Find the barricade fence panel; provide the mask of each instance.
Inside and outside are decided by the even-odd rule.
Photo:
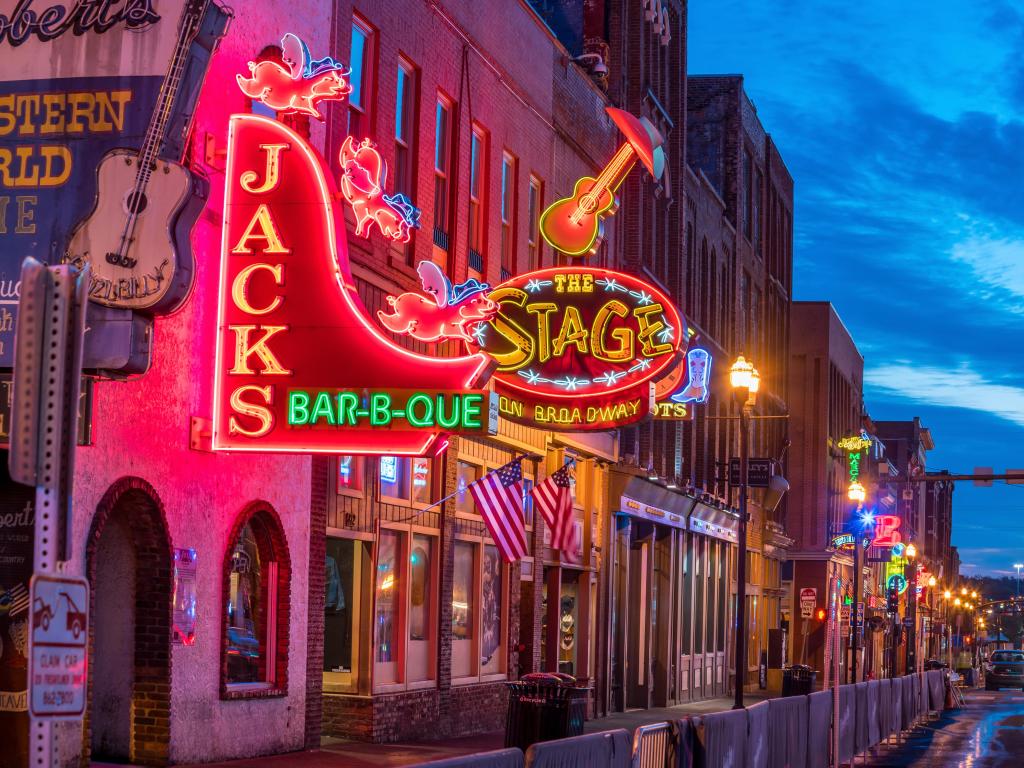
[[[769,734],[769,711],[770,702],[763,701],[746,708],[748,721],[747,740],[746,768],[766,768],[770,765],[769,756],[770,741]]]
[[[768,728],[769,738],[769,768],[805,768],[807,762],[808,720],[809,696],[804,696],[770,699]]]
[[[731,710],[702,716],[698,723],[699,748],[697,765],[707,768],[743,768],[746,757],[746,748],[748,721],[746,710]]]
[[[829,759],[832,716],[833,696],[831,689],[818,692],[808,695],[807,768],[827,768]]]
[[[873,747],[881,741],[880,698],[881,682],[873,679],[866,684],[866,704],[867,748]]]
[[[525,764],[528,768],[631,768],[632,760],[632,736],[625,728],[602,732],[537,743],[530,746],[526,753]]]
[[[499,750],[416,764],[409,768],[422,768],[426,766],[433,768],[524,768],[524,756],[522,751],[517,748],[508,748]]]

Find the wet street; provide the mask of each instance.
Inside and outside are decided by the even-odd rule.
[[[1024,693],[1005,690],[998,692],[975,691],[967,695],[965,708],[943,712],[940,718],[926,723],[915,730],[913,736],[901,745],[877,748],[865,763],[870,766],[903,766],[917,768],[1008,768],[1012,766],[1024,766]]]

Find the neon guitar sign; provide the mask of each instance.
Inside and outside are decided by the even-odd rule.
[[[597,177],[583,177],[576,182],[572,195],[552,203],[542,214],[539,223],[540,232],[546,241],[557,250],[571,256],[585,256],[595,253],[603,238],[603,217],[614,214],[617,204],[616,191],[639,159],[655,179],[660,177],[664,167],[663,138],[646,118],[637,118],[624,111],[609,107],[606,111],[627,139]]]

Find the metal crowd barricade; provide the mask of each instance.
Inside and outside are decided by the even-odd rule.
[[[493,751],[456,757],[416,764],[409,768],[423,768],[427,766],[431,768],[524,768],[524,756],[521,750],[514,748]]]
[[[526,768],[631,768],[632,756],[630,733],[623,728],[602,732],[537,743],[530,746],[526,753]]]
[[[675,768],[675,754],[672,723],[667,722],[659,722],[639,726],[634,732],[632,748],[632,768]]]

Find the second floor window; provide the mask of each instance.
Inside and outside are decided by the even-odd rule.
[[[515,247],[516,201],[515,191],[516,187],[516,162],[514,156],[504,152],[502,162],[501,191],[501,266],[503,271],[502,280],[517,272]]]
[[[469,219],[469,261],[470,275],[482,279],[486,271],[483,261],[486,236],[486,136],[482,128],[474,126],[472,134],[470,160],[470,196]]]
[[[528,198],[528,269],[531,271],[539,269],[541,265],[539,222],[540,209],[542,204],[542,192],[541,181],[532,175],[530,179]]]
[[[449,184],[451,164],[451,152],[452,106],[446,99],[439,98],[436,105],[435,116],[435,153],[434,218],[435,244],[448,250],[447,237],[450,231],[449,194]],[[436,242],[441,236],[445,242]]]
[[[370,93],[373,77],[371,70],[372,60],[373,35],[370,27],[359,19],[353,19],[350,61],[351,72],[349,76],[351,91],[348,95],[348,134],[358,140],[370,136]]]
[[[395,158],[394,191],[413,198],[414,140],[415,111],[416,99],[416,71],[412,64],[404,60],[399,60],[396,89],[395,142]]]

